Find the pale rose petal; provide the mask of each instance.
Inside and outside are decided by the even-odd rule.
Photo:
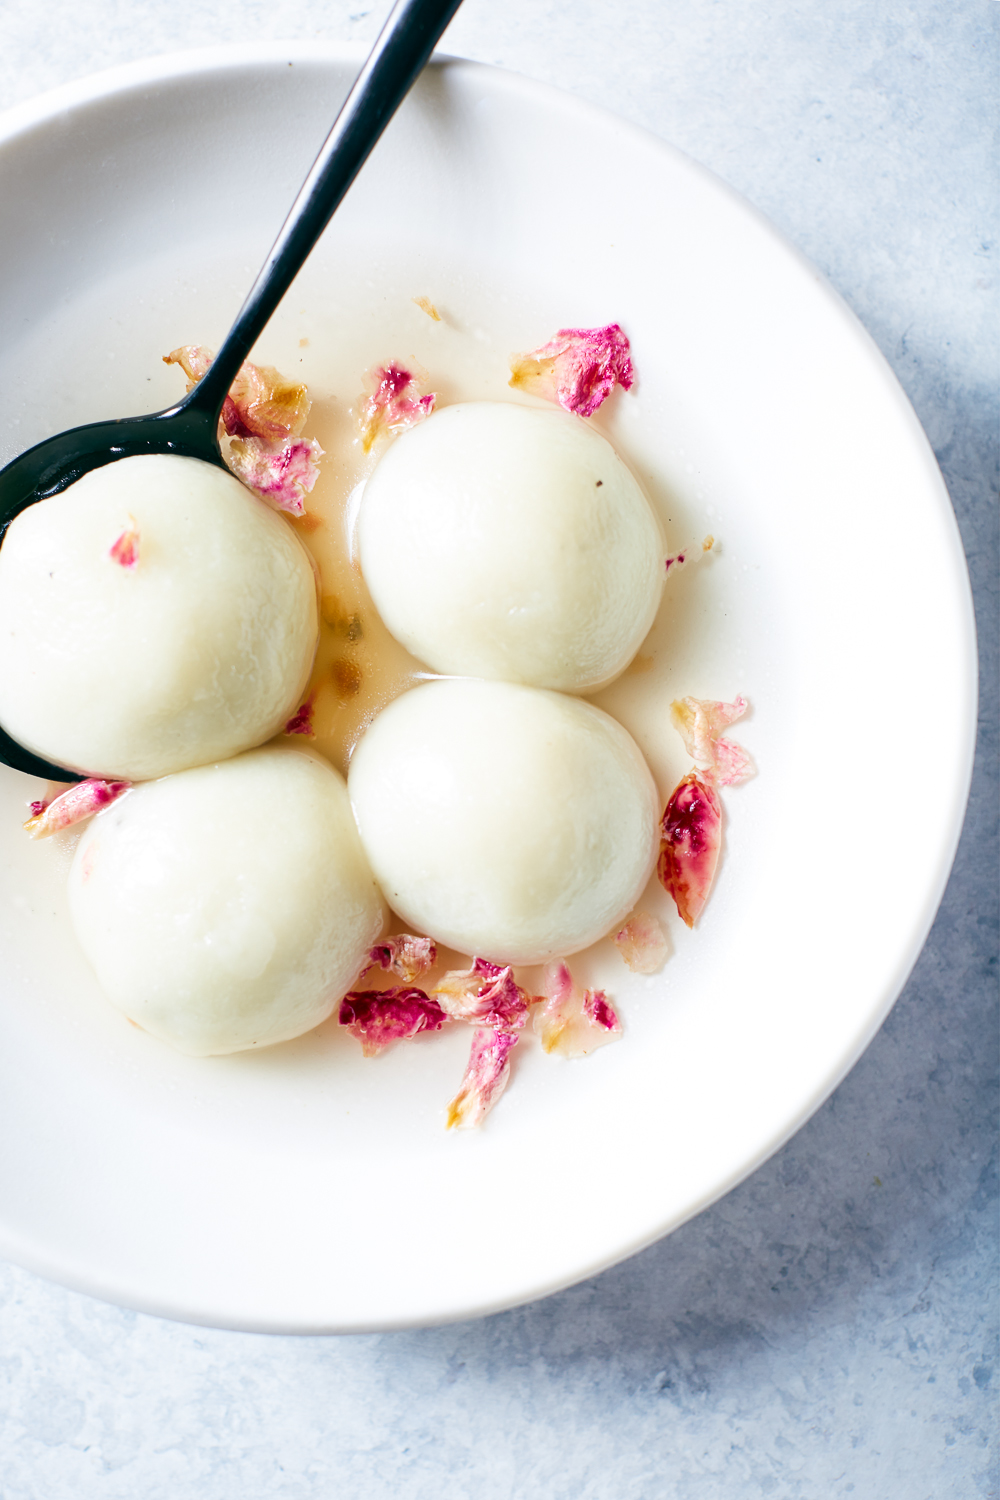
[[[642,911],[634,911],[612,938],[628,967],[636,973],[651,974],[661,969],[669,952],[669,943],[665,928],[658,918]]]
[[[315,739],[315,731],[313,726],[314,704],[312,697],[304,701],[297,711],[285,724],[283,731],[284,735],[301,735]]]
[[[474,1031],[468,1065],[459,1091],[448,1105],[446,1128],[469,1128],[480,1124],[499,1098],[507,1084],[510,1071],[509,1053],[519,1040],[514,1032],[481,1026]]]
[[[312,491],[319,474],[319,461],[324,451],[316,440],[292,439],[275,445],[255,437],[232,439],[224,456],[231,471],[245,484],[275,508],[300,517],[304,511],[304,497]]]
[[[242,438],[258,438],[269,444],[278,445],[301,434],[311,407],[307,388],[303,383],[287,380],[275,367],[257,366],[245,361],[236,377],[222,410],[222,421],[228,436]]]
[[[746,698],[740,695],[731,703],[696,699],[689,697],[674,701],[671,706],[671,718],[698,770],[713,774],[717,785],[738,785],[754,774],[753,763],[747,752],[735,743],[720,737],[724,729],[744,715],[748,706]]]
[[[203,346],[180,346],[162,359],[165,364],[176,364],[180,366],[188,381],[187,389],[188,393],[209,369],[215,354]]]
[[[314,487],[323,450],[317,442],[299,438],[311,406],[306,385],[288,380],[274,368],[243,362],[224,402],[219,425],[219,434],[232,440],[224,447],[223,458],[235,476],[276,508],[298,516],[303,515],[303,499]],[[187,376],[189,392],[210,368],[214,354],[201,346],[181,346],[163,358],[165,363],[179,365]]]
[[[515,1030],[525,1025],[529,1007],[528,995],[515,983],[511,966],[501,966],[476,957],[470,970],[448,971],[431,992],[453,1019],[479,1022],[498,1029]]]
[[[369,967],[380,967],[384,970],[391,970],[408,983],[432,968],[437,960],[437,947],[433,940],[427,937],[400,934],[386,939],[371,949],[369,957]]]
[[[113,561],[129,571],[134,571],[138,564],[140,552],[140,534],[134,517],[129,513],[126,526],[108,551]]]
[[[535,351],[511,357],[511,386],[557,402],[567,410],[585,417],[591,417],[618,384],[627,390],[632,387],[634,376],[627,337],[617,323],[594,329],[560,329],[552,340]]]
[[[737,786],[751,778],[755,773],[755,766],[747,751],[735,742],[720,737],[715,743],[715,779],[718,786]]]
[[[271,445],[279,445],[301,433],[312,405],[305,384],[287,380],[276,368],[243,363],[234,380],[223,407],[221,425],[228,436],[243,438],[256,437]],[[179,364],[188,379],[188,392],[204,376],[213,361],[214,353],[202,346],[182,346],[163,358],[166,364]]]
[[[669,799],[661,824],[661,842],[657,871],[660,882],[676,903],[679,914],[689,927],[693,927],[707,900],[715,875],[721,846],[722,806],[711,773],[703,775],[693,770],[679,784]]]
[[[439,1030],[448,1018],[442,1008],[422,990],[407,987],[351,992],[344,997],[339,1010],[339,1023],[361,1042],[364,1056],[374,1056],[393,1041],[410,1039],[421,1032]]]
[[[370,451],[377,438],[384,432],[397,433],[412,427],[430,415],[436,402],[436,393],[421,394],[419,387],[427,383],[427,373],[419,369],[409,370],[399,363],[391,362],[384,366],[376,366],[365,373],[364,379],[368,389],[360,398],[358,406],[358,420],[365,453]]]
[[[33,815],[23,826],[32,838],[46,837],[92,816],[128,791],[131,785],[129,781],[105,781],[94,777],[73,785],[50,801],[35,801],[30,804]]]
[[[620,1037],[622,1033],[620,1021],[603,991],[579,990],[565,962],[555,961],[546,966],[543,977],[544,997],[534,1010],[533,1027],[547,1053],[556,1052],[568,1058],[579,1058]]]

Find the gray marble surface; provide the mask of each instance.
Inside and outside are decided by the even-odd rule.
[[[609,107],[681,146],[753,200],[821,267],[871,330],[902,381],[936,449],[963,531],[978,604],[984,703],[973,800],[954,873],[929,941],[894,1012],[855,1070],[805,1128],[753,1178],[673,1236],[599,1278],[521,1310],[446,1329],[338,1339],[265,1338],[194,1329],[107,1307],[12,1268],[0,1268],[0,1495],[3,1500],[354,1500],[513,1500],[632,1500],[855,1496],[857,1500],[936,1500],[997,1495],[996,1109],[997,389],[996,289],[997,183],[989,152],[996,105],[996,0],[630,0],[466,0],[444,49],[542,78]],[[36,0],[33,5],[0,2],[0,107],[113,63],[177,48],[259,37],[372,39],[383,9],[364,0]]]

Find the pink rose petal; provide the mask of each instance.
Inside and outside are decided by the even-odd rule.
[[[129,514],[126,527],[109,549],[109,554],[113,561],[129,571],[134,571],[139,562],[140,544],[140,534],[134,518]]]
[[[90,817],[113,802],[130,789],[131,783],[127,781],[105,781],[94,777],[73,785],[50,801],[34,801],[30,804],[33,816],[22,825],[32,838],[46,837]]]
[[[297,516],[304,514],[304,497],[313,490],[319,472],[318,460],[324,452],[317,442],[303,440],[300,436],[311,406],[306,385],[287,380],[275,368],[243,363],[231,387],[220,417],[220,436],[233,440],[223,447],[223,456],[232,473],[274,507]],[[179,365],[187,376],[189,392],[213,363],[213,353],[202,346],[181,346],[163,358],[165,363]]]
[[[618,932],[613,935],[613,940],[628,967],[636,973],[651,974],[661,969],[669,952],[669,943],[665,929],[657,918],[642,911],[635,911],[629,917]]]
[[[371,949],[369,957],[369,967],[378,967],[395,973],[410,985],[419,976],[433,967],[437,958],[437,946],[431,938],[403,934],[386,939]]]
[[[579,990],[565,962],[556,961],[547,965],[544,972],[542,1004],[536,1004],[532,1025],[546,1052],[556,1052],[568,1058],[581,1057],[620,1037],[622,1033],[620,1021],[603,991]]]
[[[441,1007],[422,990],[408,987],[400,987],[383,990],[354,991],[347,994],[341,1003],[338,1019],[361,1043],[364,1056],[374,1056],[393,1041],[409,1039],[424,1031],[437,1031],[448,1018]]]
[[[358,420],[365,453],[370,451],[377,438],[384,432],[397,433],[412,427],[430,415],[437,399],[435,393],[421,394],[419,386],[427,383],[428,377],[423,370],[409,370],[399,363],[391,362],[384,366],[376,366],[366,372],[364,378],[367,390],[359,400]]]
[[[469,1128],[479,1125],[496,1103],[506,1086],[510,1071],[509,1053],[519,1040],[515,1032],[484,1026],[476,1029],[473,1036],[469,1060],[459,1091],[448,1105],[446,1128]]]
[[[682,920],[690,927],[698,920],[712,887],[721,850],[722,805],[711,773],[702,774],[693,770],[679,784],[668,801],[661,824],[661,841],[657,872],[661,884],[674,900]]]
[[[750,778],[756,772],[751,758],[742,747],[721,737],[722,731],[744,715],[748,706],[746,698],[739,694],[732,703],[686,697],[671,703],[671,714],[674,725],[680,734],[699,771],[711,773],[719,786],[737,785]]]
[[[319,461],[324,452],[317,441],[298,438],[274,444],[257,437],[232,439],[226,460],[232,472],[245,484],[275,508],[297,516],[304,514],[304,497],[313,490],[319,474]]]
[[[511,967],[498,965],[476,957],[470,970],[448,971],[431,992],[453,1019],[472,1021],[497,1029],[516,1030],[524,1025],[528,1014],[529,1002],[525,991],[515,983]]]
[[[627,390],[631,388],[634,377],[629,341],[618,324],[593,329],[560,329],[552,340],[532,352],[511,357],[511,386],[559,403],[567,410],[584,417],[591,417],[612,392],[616,384]]]
[[[300,735],[315,738],[315,732],[313,726],[314,705],[312,697],[306,699],[285,725],[283,731],[285,735]]]
[[[301,434],[309,413],[311,402],[305,384],[287,380],[275,367],[257,366],[245,361],[236,375],[223,407],[221,425],[228,437],[257,438],[268,444],[278,445]],[[214,357],[213,353],[202,346],[182,346],[164,357],[164,363],[179,365],[187,376],[189,391],[206,373]]]

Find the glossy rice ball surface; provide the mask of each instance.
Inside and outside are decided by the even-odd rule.
[[[75,933],[108,998],[138,1025],[187,1054],[205,1055],[228,1053],[292,1039],[321,1023],[354,982],[384,924],[384,906],[360,843],[343,778],[315,753],[295,747],[275,746],[252,751],[225,762],[184,771],[132,789],[91,821],[77,846],[69,877],[70,910]]]
[[[506,963],[530,964],[574,953],[606,935],[633,908],[653,869],[658,847],[658,800],[652,777],[636,744],[620,724],[592,705],[558,693],[491,681],[449,680],[421,685],[392,702],[369,727],[353,755],[347,783],[365,850],[388,903],[410,927],[464,953]]]
[[[233,755],[273,736],[297,707],[312,667],[319,631],[315,576],[308,554],[288,523],[227,472],[198,460],[168,454],[125,458],[89,473],[64,492],[31,506],[14,520],[0,549],[0,722],[22,745],[59,766],[108,777],[144,780]],[[115,561],[111,548],[134,521],[139,559],[131,569]]]
[[[610,444],[582,419],[562,411],[486,402],[451,405],[395,440],[365,487],[358,520],[357,545],[363,574],[377,608],[391,633],[422,661],[441,674],[471,675],[583,694],[613,679],[628,665],[651,626],[662,594],[664,550],[658,523],[637,482]]]

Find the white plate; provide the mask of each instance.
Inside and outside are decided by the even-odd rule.
[[[655,639],[655,667],[624,679],[600,699],[636,732],[665,794],[687,764],[666,712],[672,695],[750,696],[754,716],[738,729],[759,763],[758,779],[728,796],[727,850],[716,891],[695,934],[670,919],[673,954],[660,977],[637,979],[604,944],[579,966],[621,1002],[626,1038],[582,1063],[557,1063],[525,1044],[507,1094],[479,1133],[445,1133],[442,1110],[460,1078],[469,1035],[439,1035],[368,1062],[332,1022],[302,1041],[249,1057],[186,1060],[129,1026],[103,999],[68,934],[63,893],[64,849],[26,841],[18,827],[37,784],[9,771],[1,776],[0,1253],[43,1274],[115,1302],[194,1322],[267,1330],[356,1330],[426,1324],[491,1311],[553,1291],[631,1254],[711,1203],[773,1152],[831,1092],[880,1026],[924,942],[957,844],[971,766],[975,686],[972,615],[965,566],[948,497],[913,413],[873,343],[825,283],[745,202],[668,146],[576,100],[499,71],[448,61],[429,71],[374,155],[260,348],[264,359],[304,373],[335,429],[370,363],[392,352],[421,358],[443,395],[504,396],[507,352],[539,343],[560,326],[620,321],[632,339],[638,386],[606,407],[599,420],[647,485],[678,548],[714,533],[718,554],[676,575]],[[155,408],[179,392],[159,356],[180,342],[219,342],[359,61],[347,50],[270,43],[155,60],[46,95],[0,121],[2,460],[50,432],[82,421]],[[411,304],[428,295],[447,315],[438,326]]]

